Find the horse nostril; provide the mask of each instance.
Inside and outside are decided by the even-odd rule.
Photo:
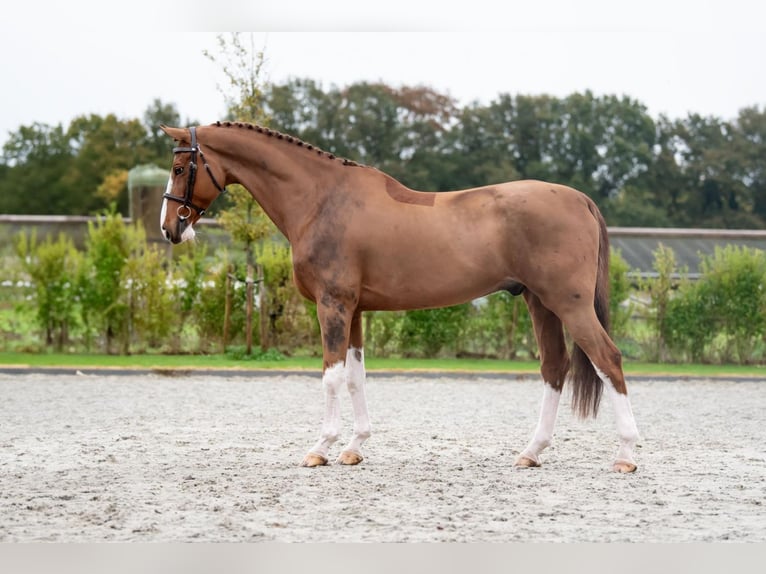
[[[170,242],[171,240],[170,232],[166,229],[163,228],[162,230],[165,239]]]

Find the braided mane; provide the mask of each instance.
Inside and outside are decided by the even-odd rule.
[[[274,137],[310,151],[315,151],[320,156],[326,157],[331,160],[337,160],[341,161],[343,165],[357,167],[362,165],[349,159],[339,158],[333,154],[320,149],[312,144],[307,143],[293,136],[281,133],[277,131],[256,124],[241,122],[233,122],[229,121],[221,122],[219,121],[211,125],[218,127],[235,127],[243,129],[252,130],[270,137]]]

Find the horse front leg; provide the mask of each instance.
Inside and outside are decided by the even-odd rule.
[[[349,306],[342,301],[327,297],[323,297],[318,300],[317,311],[322,336],[323,350],[323,368],[322,383],[325,399],[323,420],[319,438],[301,462],[303,467],[311,467],[327,465],[329,449],[339,438],[341,421],[339,392],[347,378],[345,359],[348,351],[352,313],[348,311]]]
[[[544,384],[543,400],[537,425],[532,438],[515,462],[515,466],[525,468],[540,466],[539,454],[551,444],[564,381],[569,368],[569,359],[561,321],[556,315],[544,306],[538,297],[526,290],[524,296],[532,318],[541,360],[541,372]]]
[[[365,390],[366,375],[364,363],[364,357],[361,313],[357,312],[352,319],[350,338],[350,344],[346,357],[346,365],[347,387],[350,395],[354,417],[353,436],[338,458],[336,462],[340,464],[353,465],[360,463],[363,459],[361,448],[363,444],[369,437],[371,433],[371,428],[366,399]]]
[[[541,464],[539,457],[540,453],[551,444],[561,395],[561,387],[555,387],[546,381],[544,384],[543,400],[537,425],[532,438],[527,446],[517,458],[514,465],[522,468],[539,467]]]

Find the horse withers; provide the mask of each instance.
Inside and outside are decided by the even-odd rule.
[[[194,225],[226,185],[239,183],[247,189],[291,244],[295,284],[304,296],[316,303],[322,337],[325,410],[319,438],[301,463],[310,467],[327,464],[331,448],[340,436],[339,392],[345,384],[350,394],[354,418],[353,434],[336,462],[355,465],[363,460],[362,447],[371,430],[365,394],[365,374],[361,314],[369,310],[405,310],[442,307],[462,303],[503,289],[524,297],[532,318],[540,355],[544,390],[540,418],[531,440],[514,463],[520,467],[540,466],[540,453],[550,444],[565,379],[571,381],[573,409],[582,417],[597,415],[603,388],[608,392],[616,416],[619,445],[613,469],[619,472],[635,472],[634,450],[638,437],[618,350],[608,334],[609,247],[605,221],[594,202],[584,194],[564,185],[528,180],[449,192],[413,191],[381,171],[334,156],[296,138],[252,124],[228,122],[190,129],[162,127],[178,143],[162,208],[161,229],[168,241],[176,244],[194,237]],[[573,339],[573,351],[567,351],[564,327]]]

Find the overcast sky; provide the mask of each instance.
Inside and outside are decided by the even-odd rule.
[[[646,105],[653,116],[683,117],[691,112],[731,119],[745,106],[766,107],[766,4],[739,0],[644,0],[635,3],[616,0],[527,0],[523,2],[479,0],[419,4],[412,0],[386,0],[369,4],[358,0],[291,0],[279,3],[256,0],[190,0],[164,3],[134,0],[128,3],[100,2],[95,9],[82,0],[67,3],[26,0],[20,7],[10,2],[0,21],[0,144],[10,132],[34,122],[67,125],[76,115],[116,113],[121,118],[140,117],[155,97],[175,105],[183,117],[209,124],[224,115],[223,97],[216,86],[224,81],[219,69],[202,55],[204,49],[215,51],[217,33],[202,30],[261,30],[254,34],[256,48],[265,50],[267,79],[278,83],[290,77],[312,78],[326,86],[381,80],[392,85],[425,84],[467,103],[475,99],[487,103],[501,93],[566,95],[578,91],[631,96]]]

